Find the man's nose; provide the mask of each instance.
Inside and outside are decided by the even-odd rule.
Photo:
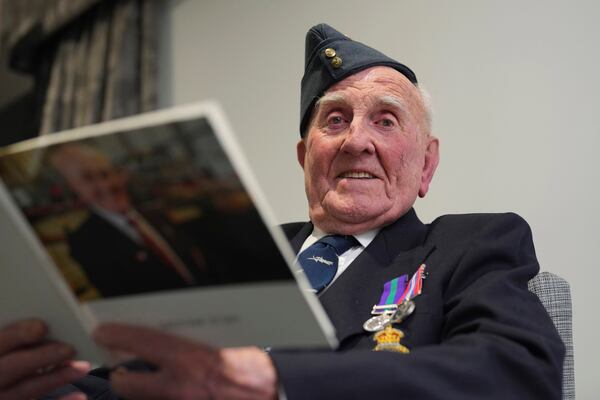
[[[369,129],[368,121],[362,118],[354,118],[351,123],[344,138],[344,142],[342,143],[341,150],[354,155],[358,155],[364,152],[371,154],[375,153],[375,146],[374,146],[372,133]]]

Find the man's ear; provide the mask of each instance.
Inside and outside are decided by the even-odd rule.
[[[428,191],[430,183],[433,177],[439,162],[439,140],[431,135],[428,139],[427,147],[425,153],[425,157],[421,179],[420,187],[418,193],[419,197],[425,197]]]
[[[297,149],[296,147],[297,153],[297,159],[301,167],[304,169],[306,150],[306,145],[304,139],[301,139],[297,144]]]

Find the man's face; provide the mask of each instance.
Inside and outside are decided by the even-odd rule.
[[[108,211],[119,213],[125,213],[130,207],[130,199],[126,188],[127,182],[125,173],[115,168],[105,156],[91,149],[83,147],[72,146],[61,149],[54,163],[56,168],[66,180],[69,186],[85,204],[102,208]]]
[[[419,92],[410,81],[397,71],[386,67],[375,67],[357,73],[332,86],[319,101],[315,110],[305,138],[298,143],[297,149],[298,159],[305,172],[305,185],[309,206],[310,218],[316,226],[329,233],[354,234],[384,226],[396,220],[411,208],[418,195],[423,197],[426,193],[439,159],[438,140],[427,132],[426,114]]]

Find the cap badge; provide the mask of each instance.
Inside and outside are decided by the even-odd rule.
[[[336,69],[340,68],[341,67],[343,62],[341,57],[337,56],[336,56],[332,58],[331,63],[332,67]]]

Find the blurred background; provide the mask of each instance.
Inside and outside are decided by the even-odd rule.
[[[598,348],[595,338],[600,327],[599,290],[600,274],[595,250],[600,238],[599,192],[600,170],[595,162],[600,144],[600,54],[598,50],[600,3],[590,0],[561,1],[395,0],[365,2],[350,0],[259,1],[207,0],[119,1],[77,0],[65,1],[1,0],[0,5],[0,89],[0,140],[1,144],[86,123],[209,98],[221,102],[280,223],[307,218],[301,171],[296,161],[295,145],[299,137],[299,83],[303,73],[304,35],[312,25],[325,21],[354,39],[367,43],[413,68],[423,86],[432,94],[434,109],[434,133],[440,138],[442,160],[427,198],[417,202],[417,212],[425,222],[447,213],[515,211],[531,223],[541,268],[558,274],[570,281],[573,296],[575,359],[577,395],[581,399],[595,399],[600,389],[596,371]],[[41,10],[36,16],[24,15],[32,10]]]

